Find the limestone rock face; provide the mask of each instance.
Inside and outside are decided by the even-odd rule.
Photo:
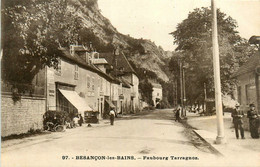
[[[128,35],[124,35],[118,32],[116,28],[111,24],[109,20],[102,15],[98,6],[97,0],[70,0],[68,8],[70,10],[74,13],[74,17],[78,17],[81,18],[83,25],[94,33],[96,37],[100,39],[104,45],[108,45],[109,43],[114,45],[119,46],[123,49],[126,54],[127,59],[133,62],[137,68],[143,68],[150,71],[154,72],[160,79],[164,81],[168,81],[170,79],[167,75],[167,69],[164,67],[168,66],[167,60],[171,57],[172,53],[168,51],[168,52],[164,51],[159,45],[159,47],[149,40],[145,39],[134,39]]]

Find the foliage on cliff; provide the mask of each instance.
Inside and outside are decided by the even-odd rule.
[[[161,68],[165,64],[164,59],[165,53],[154,44],[148,40],[140,39],[135,39],[129,36],[121,34],[112,26],[109,20],[102,16],[97,4],[97,0],[22,0],[2,0],[2,30],[3,58],[2,65],[3,73],[2,78],[9,81],[26,83],[29,82],[38,71],[45,66],[51,66],[56,67],[57,63],[57,57],[60,53],[57,47],[69,47],[69,45],[77,43],[87,45],[91,42],[97,51],[102,52],[111,52],[115,46],[119,46],[126,53],[128,60],[135,60],[135,64],[139,67],[142,67],[157,74],[162,80],[168,80],[167,76]]]

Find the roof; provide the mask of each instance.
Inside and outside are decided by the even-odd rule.
[[[130,64],[129,62],[123,53],[122,52],[117,56],[116,56],[112,53],[101,53],[99,54],[100,58],[105,58],[107,62],[111,65],[116,66],[117,70],[123,69],[124,72],[130,73],[134,73],[136,74],[135,70],[133,68]],[[117,66],[115,63],[117,59]]]
[[[109,63],[105,60],[107,59],[101,58],[97,59],[93,59],[93,64],[107,64]]]
[[[250,72],[255,71],[256,67],[260,65],[260,52],[257,52],[257,53],[250,57],[248,61],[238,69],[232,77],[236,77],[240,75],[245,74]]]
[[[131,84],[125,79],[123,77],[118,79],[122,82],[122,86],[127,88],[131,88]]]
[[[157,83],[151,83],[153,87],[154,88],[158,88],[162,89],[162,88],[161,84]]]
[[[74,48],[74,51],[88,51],[88,48],[84,47],[86,46],[80,45],[72,45],[70,46]]]
[[[105,78],[111,81],[112,81],[116,80],[111,76],[110,76],[99,69],[92,64],[89,64],[82,59],[78,54],[74,53],[74,55],[71,55],[69,51],[69,49],[64,48],[60,48],[60,50],[61,50],[63,54],[61,56],[72,61],[77,64],[83,67],[84,67],[84,68],[96,73]]]
[[[253,36],[249,39],[249,43],[252,44],[260,44],[260,36]]]

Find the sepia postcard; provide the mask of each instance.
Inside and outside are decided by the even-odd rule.
[[[6,167],[126,167],[160,167],[164,166],[203,167],[260,167],[260,142],[259,137],[260,127],[260,0],[254,0],[49,0],[1,0],[1,166]]]

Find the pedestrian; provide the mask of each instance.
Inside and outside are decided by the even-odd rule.
[[[258,127],[259,129],[259,119],[256,109],[255,111],[255,106],[254,104],[250,104],[250,109],[247,113],[247,117],[249,118],[249,122],[250,128],[251,137],[255,139],[259,138]]]
[[[180,122],[180,119],[181,107],[178,107],[177,111],[176,109],[175,118],[175,123],[176,121]]]
[[[113,125],[114,125],[115,112],[113,107],[112,109],[111,107],[110,113],[109,111],[110,119],[110,124]]]
[[[74,126],[72,127],[77,127],[78,125],[78,123],[79,119],[77,115],[73,118],[73,124]]]
[[[240,134],[242,139],[245,139],[244,134],[243,121],[242,119],[244,115],[243,111],[240,110],[240,108],[239,104],[236,104],[235,109],[233,110],[231,115],[233,119],[233,122],[235,130],[236,138],[239,139],[239,133],[238,129],[240,130]]]
[[[79,118],[78,122],[79,126],[82,126],[83,120],[83,118],[81,114],[79,114]]]

